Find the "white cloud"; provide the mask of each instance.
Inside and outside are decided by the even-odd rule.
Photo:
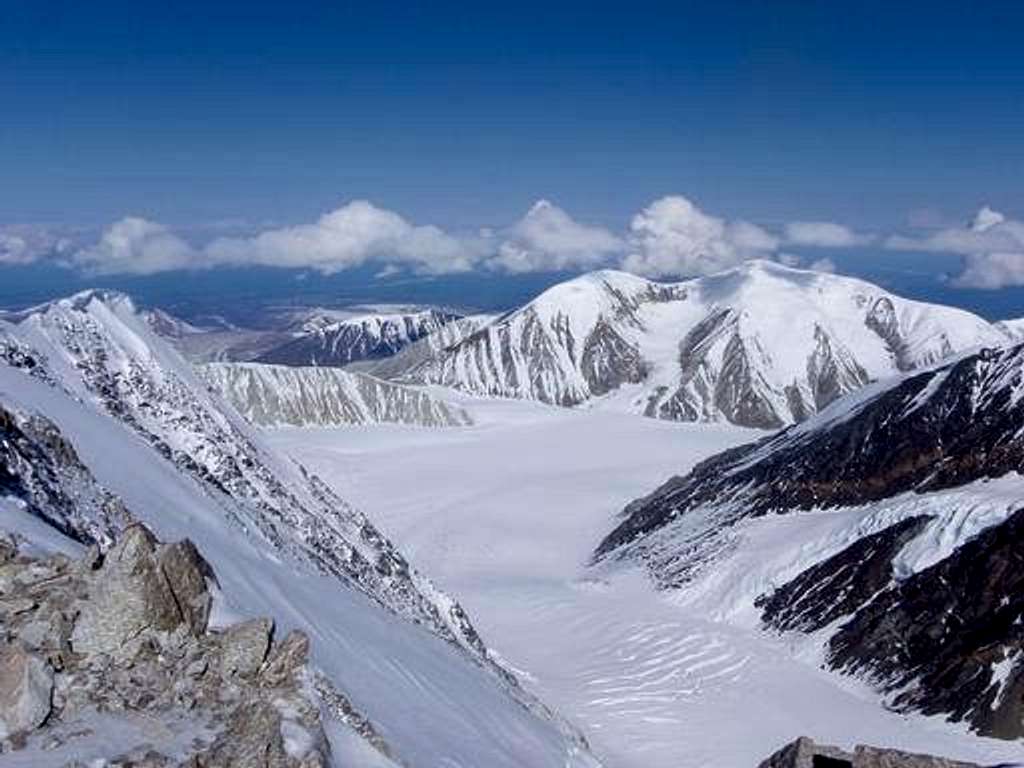
[[[497,254],[488,260],[488,266],[512,272],[526,272],[574,269],[593,269],[606,263],[611,256],[621,251],[623,244],[620,238],[604,228],[577,223],[562,209],[545,200],[541,200],[534,204],[523,218],[504,233],[506,239],[499,245]]]
[[[105,230],[98,243],[75,253],[71,259],[71,264],[94,274],[126,274],[147,275],[170,270],[192,268],[201,265],[202,256],[186,242],[161,224],[137,217],[125,217]]]
[[[195,246],[159,223],[135,217],[123,218],[105,231],[97,244],[78,251],[66,263],[96,273],[152,274],[168,270],[259,265],[331,274],[368,264],[382,277],[405,271],[426,274],[459,273],[482,267],[512,273],[593,269],[612,264],[637,273],[656,277],[705,275],[718,272],[753,258],[777,258],[793,264],[798,257],[779,252],[783,246],[846,247],[866,239],[835,222],[793,221],[776,233],[745,220],[729,220],[706,213],[684,196],[669,196],[656,200],[634,216],[625,234],[574,220],[567,212],[547,200],[537,201],[520,220],[508,227],[455,235],[432,225],[416,225],[397,213],[361,200],[349,202],[310,223],[291,226],[266,225],[265,229],[246,236],[220,236],[202,246]],[[23,257],[20,243],[7,246],[7,262]]]
[[[478,242],[472,238],[456,238],[433,226],[415,226],[396,213],[377,207],[366,201],[353,201],[319,218],[316,223],[268,230],[249,238],[218,238],[205,248],[210,264],[223,265],[257,264],[266,266],[314,269],[327,275],[370,262],[407,266],[417,272],[432,273],[464,272],[472,269],[482,255]]]
[[[986,206],[981,209],[969,226],[945,228],[923,237],[893,236],[884,241],[887,249],[957,254],[963,257],[963,270],[951,280],[954,285],[973,288],[994,289],[1014,285],[1024,285],[1024,222],[1008,218]]]
[[[71,246],[70,239],[55,233],[45,227],[33,225],[11,225],[0,228],[0,266],[22,266],[34,263],[47,256],[60,255],[66,253]]]
[[[832,273],[836,272],[836,265],[830,258],[822,258],[817,260],[816,260],[809,265],[809,269],[813,271]]]
[[[784,237],[787,244],[801,246],[827,248],[841,248],[852,247],[868,243],[872,240],[871,236],[856,233],[847,227],[838,223],[823,221],[794,221],[785,225]]]
[[[650,276],[685,276],[711,274],[736,265],[747,259],[771,256],[779,244],[779,239],[756,225],[743,221],[728,222],[703,212],[689,200],[680,196],[668,196],[655,201],[634,217],[630,225],[629,250],[621,265],[627,270]]]

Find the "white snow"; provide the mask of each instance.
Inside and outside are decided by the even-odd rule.
[[[227,498],[211,494],[160,456],[128,428],[58,390],[9,367],[0,365],[0,401],[15,408],[40,411],[55,422],[99,481],[116,494],[163,540],[191,539],[214,567],[226,601],[222,615],[273,616],[281,634],[298,627],[310,635],[312,660],[374,725],[402,763],[457,768],[543,766],[594,766],[591,758],[575,751],[556,723],[534,715],[496,683],[496,678],[471,660],[467,653],[426,630],[384,610],[357,591],[344,587],[337,579],[315,573],[284,557],[255,533],[229,521]],[[26,531],[33,523],[17,505],[6,503],[0,509],[0,527]]]
[[[799,419],[790,399],[794,385],[807,409],[815,409],[816,393],[810,370],[814,365],[836,363],[839,389],[847,393],[869,379],[888,378],[902,370],[926,367],[961,351],[1007,343],[1009,332],[961,309],[906,300],[858,279],[789,268],[771,261],[752,261],[720,274],[672,284],[659,283],[622,272],[601,270],[555,285],[524,306],[484,326],[479,336],[447,351],[432,367],[419,368],[413,375],[427,381],[454,386],[468,392],[562,403],[590,402],[596,407],[643,413],[653,399],[660,404],[681,388],[707,421],[724,419],[723,410],[711,395],[738,363],[735,341],[742,346],[742,364],[750,367],[750,386],[783,423]],[[641,384],[628,384],[601,398],[593,393],[585,371],[583,348],[600,321],[605,323],[638,352],[648,371]],[[680,365],[680,346],[692,330],[718,317],[717,331],[703,340],[685,372]],[[877,314],[896,336],[890,343],[867,322]]]
[[[427,432],[398,426],[314,430],[276,429],[270,439],[347,492],[427,572],[465,605],[487,641],[528,687],[583,727],[598,757],[609,766],[647,768],[749,768],[801,733],[835,744],[871,743],[991,763],[1019,756],[1021,746],[977,737],[940,719],[897,715],[881,707],[878,696],[856,682],[818,669],[805,641],[768,635],[756,628],[756,616],[738,608],[771,581],[766,574],[778,566],[782,574],[837,551],[856,532],[884,527],[889,521],[862,510],[765,518],[741,529],[741,545],[713,579],[689,596],[657,594],[639,570],[593,571],[584,565],[596,544],[612,529],[624,504],[723,448],[761,434],[725,426],[674,424],[603,411],[559,409],[526,402],[470,400],[478,425],[461,430]],[[953,514],[939,521],[927,551],[904,553],[908,568],[918,568],[949,547],[943,531],[964,523]],[[995,494],[986,514],[990,524],[1005,512]],[[899,514],[914,514],[911,504]]]

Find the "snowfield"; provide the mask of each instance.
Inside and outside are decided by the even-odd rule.
[[[894,714],[881,707],[879,696],[858,682],[818,669],[819,649],[814,638],[762,633],[751,600],[772,583],[841,548],[845,541],[890,521],[867,510],[763,518],[746,522],[739,532],[739,547],[690,592],[658,593],[638,568],[588,568],[587,563],[599,541],[617,524],[623,505],[712,454],[764,434],[727,425],[680,424],[600,410],[572,410],[524,402],[471,399],[443,393],[468,408],[477,424],[458,430],[425,430],[393,425],[322,429],[279,428],[265,433],[268,440],[309,467],[371,515],[375,523],[443,588],[463,602],[486,641],[524,684],[584,730],[597,757],[612,768],[751,767],[798,734],[845,746],[870,743],[988,763],[1020,758],[1021,745],[980,738],[939,719]],[[946,514],[933,529],[933,545],[902,553],[906,569],[919,569],[979,527],[1002,519],[1018,494],[1019,478],[996,482],[982,510]],[[899,516],[920,513],[923,501],[909,497]]]

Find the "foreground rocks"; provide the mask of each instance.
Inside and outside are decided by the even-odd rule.
[[[850,753],[835,747],[817,744],[807,737],[802,737],[783,748],[761,763],[759,768],[981,768],[975,764],[959,762],[937,757],[859,745]]]
[[[307,693],[317,682],[307,668],[308,638],[298,631],[275,643],[273,621],[261,617],[217,631],[209,629],[213,572],[189,541],[161,545],[143,525],[128,528],[104,557],[94,548],[78,561],[59,554],[34,558],[21,553],[9,542],[0,544],[0,751],[29,759],[31,765],[76,765],[80,753],[89,756],[89,765],[187,766],[193,768],[260,766],[267,768],[311,768],[326,765],[329,749],[318,706]],[[99,763],[95,759],[97,746],[103,753]]]

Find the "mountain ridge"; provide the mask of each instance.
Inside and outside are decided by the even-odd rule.
[[[675,283],[661,283],[610,269],[590,273],[552,287],[527,304],[498,317],[460,341],[388,373],[397,381],[446,385],[474,394],[530,399],[558,405],[608,407],[671,420],[727,421],[743,426],[772,429],[803,420],[837,398],[873,380],[928,366],[969,348],[1010,342],[1009,332],[961,309],[906,300],[862,280],[786,267],[775,262],[753,261],[716,275]]]

